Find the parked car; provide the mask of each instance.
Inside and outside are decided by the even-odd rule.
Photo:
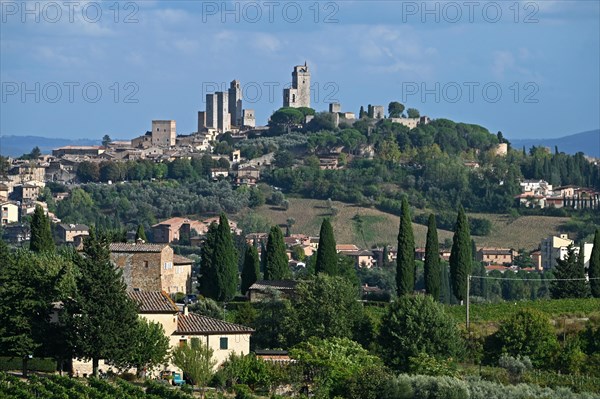
[[[173,385],[177,386],[181,386],[185,384],[185,382],[183,378],[182,377],[181,373],[177,373],[173,372],[173,379],[172,381]]]
[[[197,295],[193,294],[188,294],[184,299],[184,303],[187,304],[194,304],[198,302],[198,300]]]

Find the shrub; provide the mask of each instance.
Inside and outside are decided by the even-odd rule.
[[[239,384],[234,387],[235,394],[236,392],[235,399],[255,399],[254,394],[253,396],[249,387],[243,384]]]
[[[382,397],[385,387],[389,385],[389,382],[392,377],[382,367],[376,366],[370,366],[356,372],[341,385],[335,393],[347,399],[378,399]]]
[[[497,332],[489,336],[486,342],[486,352],[492,357],[499,358],[500,353],[506,353],[512,356],[528,356],[535,367],[547,367],[551,366],[553,357],[558,349],[558,341],[548,316],[538,311],[531,309],[525,309],[517,311],[513,316],[501,323]]]
[[[429,355],[425,353],[421,353],[415,357],[409,357],[409,370],[412,374],[416,374],[436,376],[448,376],[457,377],[458,373],[454,364],[449,360],[441,360]]]
[[[447,359],[461,354],[464,349],[463,341],[452,317],[446,314],[442,306],[434,301],[430,296],[416,295],[418,296],[403,296],[390,305],[387,314],[383,317],[380,330],[379,341],[382,351],[381,355],[386,365],[396,370],[406,371],[409,367],[409,357],[417,357],[421,353],[425,353],[431,356]]]
[[[522,357],[518,354],[517,357],[513,357],[503,352],[499,360],[499,366],[504,369],[508,371],[513,380],[519,380],[525,371],[530,370],[532,367],[531,360],[526,356]]]
[[[257,358],[254,354],[242,355],[241,357],[233,352],[217,373],[221,375],[218,378],[222,386],[232,386],[243,385],[249,387],[254,391],[258,388],[269,389],[275,379],[274,374],[273,365]]]
[[[135,374],[129,372],[125,372],[118,376],[122,379],[128,382],[131,382],[136,380],[137,378]]]
[[[469,399],[469,390],[466,383],[457,379],[449,377],[439,377],[423,376],[419,375],[415,376],[400,375],[398,378],[409,382],[413,390],[413,394],[412,398],[417,399],[431,399],[435,398],[454,399]]]
[[[28,360],[27,366],[29,371],[34,371],[47,372],[51,373],[56,371],[56,360],[49,358],[33,358]],[[22,358],[12,357],[0,356],[0,371],[5,371],[22,370]]]

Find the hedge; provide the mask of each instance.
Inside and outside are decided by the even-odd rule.
[[[51,372],[55,372],[57,367],[56,366],[56,361],[51,358],[33,358],[29,360],[27,366],[29,371]],[[0,356],[0,371],[18,371],[22,370],[22,359],[15,357]]]

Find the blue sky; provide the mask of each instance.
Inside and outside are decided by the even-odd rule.
[[[386,105],[395,99],[432,117],[479,124],[512,138],[554,137],[600,128],[600,1],[508,1],[488,2],[356,1],[256,2],[190,1],[86,2],[43,1],[17,2],[1,0],[0,77],[3,86],[0,101],[0,134],[5,135],[33,135],[70,138],[99,138],[108,133],[112,138],[133,138],[150,129],[152,119],[176,119],[179,135],[197,131],[196,112],[204,109],[204,94],[215,85],[225,85],[233,79],[239,79],[248,98],[243,106],[256,109],[258,123],[265,124],[270,114],[282,105],[282,88],[290,82],[293,65],[309,63],[313,84],[313,108],[324,111],[331,100],[341,102],[343,110],[357,112],[362,104]]]

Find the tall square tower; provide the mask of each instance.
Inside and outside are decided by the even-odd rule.
[[[292,83],[291,88],[283,90],[283,107],[292,107],[297,108],[302,107],[306,107],[310,108],[310,71],[306,63],[303,65],[295,66],[292,75]]]
[[[151,141],[153,145],[164,147],[174,146],[176,142],[176,124],[175,120],[152,120],[152,137]]]

